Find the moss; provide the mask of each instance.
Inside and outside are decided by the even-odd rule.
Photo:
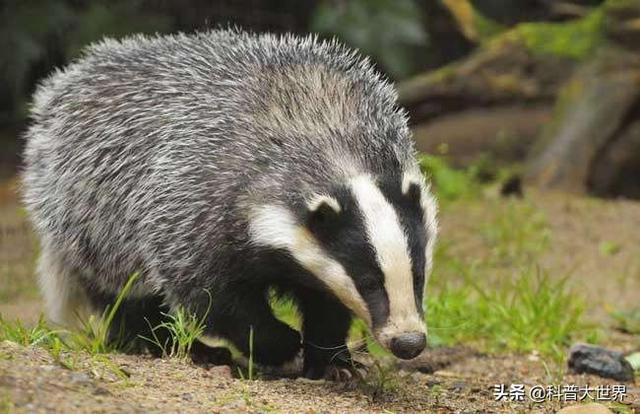
[[[582,60],[592,55],[604,39],[603,30],[604,14],[602,10],[596,10],[583,18],[564,23],[555,23],[541,22],[520,24],[494,40],[499,41],[512,41],[522,43],[532,53],[539,54],[554,55],[578,60]]]

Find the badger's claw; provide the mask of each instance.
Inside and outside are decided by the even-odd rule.
[[[332,364],[326,367],[325,376],[324,376],[326,380],[338,382],[350,382],[363,380],[367,374],[367,370],[365,366],[358,362],[352,361],[350,362],[346,362],[342,364]]]

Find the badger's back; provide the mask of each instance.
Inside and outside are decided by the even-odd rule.
[[[44,245],[53,245],[66,262],[90,276],[103,289],[114,290],[134,271],[142,270],[151,287],[160,289],[168,278],[196,279],[203,274],[213,277],[233,260],[232,255],[246,243],[246,207],[257,200],[291,202],[310,188],[318,191],[336,181],[360,173],[398,176],[416,164],[404,116],[396,107],[394,91],[371,69],[370,65],[339,45],[289,36],[255,35],[232,31],[215,31],[201,34],[154,37],[135,37],[119,41],[108,40],[89,48],[82,59],[46,80],[36,93],[33,111],[34,123],[28,131],[24,179],[26,204]]]

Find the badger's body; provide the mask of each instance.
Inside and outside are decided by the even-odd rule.
[[[395,91],[374,72],[368,63],[336,44],[288,36],[256,35],[233,31],[214,31],[200,34],[108,40],[89,48],[83,58],[44,81],[34,97],[33,124],[28,132],[24,178],[25,202],[42,241],[39,274],[49,316],[55,322],[70,324],[79,312],[96,312],[120,290],[133,272],[143,275],[131,296],[145,312],[124,316],[141,319],[155,312],[161,303],[173,309],[181,305],[201,314],[208,310],[207,335],[224,336],[247,353],[249,330],[253,325],[255,358],[265,364],[282,364],[304,347],[306,376],[322,376],[336,349],[343,347],[352,312],[368,322],[379,340],[401,357],[410,357],[424,348],[422,297],[435,237],[435,207],[417,165],[404,113],[397,109]],[[304,318],[303,337],[273,317],[265,294],[271,286],[291,293],[299,302]]]

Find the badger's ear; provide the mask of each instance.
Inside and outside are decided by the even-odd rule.
[[[327,195],[315,195],[306,202],[308,213],[308,218],[309,224],[322,224],[339,215],[342,209],[337,199]]]
[[[421,184],[416,177],[405,175],[403,178],[401,191],[403,195],[411,200],[419,203],[421,199],[422,188]]]

